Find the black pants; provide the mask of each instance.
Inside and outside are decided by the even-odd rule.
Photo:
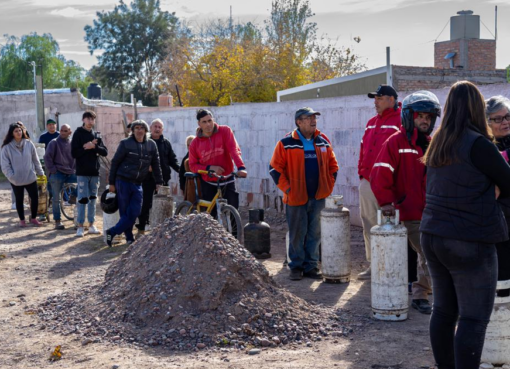
[[[478,369],[485,338],[486,328],[489,322],[494,303],[498,273],[496,248],[494,244],[487,244],[449,239],[425,233],[421,234],[421,242],[424,253],[426,257],[433,285],[434,301],[433,310],[430,322],[430,336],[434,357],[439,369]]]
[[[236,190],[235,182],[231,182],[226,185],[221,186],[222,190],[222,194],[223,198],[227,200],[228,204],[234,206],[237,210],[239,207],[239,194]],[[200,177],[201,183],[202,198],[207,201],[211,201],[217,193],[217,186],[206,182]],[[211,216],[216,219],[216,207],[211,211]]]
[[[496,244],[496,247],[498,259],[498,281],[505,280],[510,280],[510,240],[500,243]],[[510,296],[510,289],[501,290],[497,291],[497,296],[502,297]]]
[[[34,219],[37,217],[38,201],[38,194],[37,183],[36,181],[28,185],[18,186],[11,184],[15,197],[16,209],[20,220],[25,220],[24,211],[24,205],[23,201],[24,197],[24,190],[26,189],[30,199],[31,203],[30,207],[31,213],[31,218]]]
[[[143,195],[142,207],[141,212],[138,218],[140,223],[136,227],[141,230],[145,230],[145,226],[149,223],[149,217],[153,202],[153,196],[155,192],[156,188],[156,184],[151,175],[151,179],[147,180],[142,183]]]

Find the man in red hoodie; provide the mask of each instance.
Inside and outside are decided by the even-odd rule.
[[[196,173],[200,170],[212,170],[218,175],[228,176],[233,172],[235,163],[240,178],[247,178],[247,172],[241,156],[241,151],[239,146],[230,127],[217,124],[211,112],[205,109],[199,109],[197,115],[198,127],[196,133],[196,137],[191,143],[189,150],[189,163],[191,171]],[[235,182],[235,178],[231,177],[222,182],[223,196],[229,204],[237,208],[239,207],[239,195],[236,189]],[[202,174],[201,181],[202,199],[210,201],[216,196],[218,179]],[[216,214],[210,214],[214,217]]]
[[[358,172],[360,180],[359,191],[360,210],[363,226],[363,231],[367,261],[371,262],[370,229],[377,224],[377,211],[379,206],[370,186],[370,175],[376,159],[383,144],[391,135],[400,130],[401,124],[400,117],[401,111],[397,101],[398,95],[393,87],[386,85],[380,85],[376,91],[368,94],[368,98],[373,98],[377,115],[369,120],[365,129],[364,135],[361,141],[360,156],[358,166]],[[371,275],[370,267],[358,275],[358,279],[370,279]]]
[[[407,229],[409,243],[418,256],[419,263],[418,272],[418,281],[412,284],[412,307],[424,314],[430,314],[432,310],[428,300],[428,294],[431,290],[430,278],[424,255],[421,246],[419,229],[426,198],[426,166],[420,161],[428,147],[430,139],[429,135],[433,130],[435,122],[441,111],[440,103],[435,95],[427,91],[418,91],[406,97],[402,104],[401,129],[390,137],[382,147],[372,170],[370,180],[372,190],[382,210],[385,215],[394,215],[396,209],[400,210],[400,218]]]

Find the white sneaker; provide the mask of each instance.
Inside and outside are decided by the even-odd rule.
[[[78,227],[77,230],[76,237],[84,237],[84,228],[82,227]]]
[[[17,209],[16,204],[17,203],[12,203],[11,208],[12,210],[16,210]]]
[[[90,225],[88,230],[88,234],[100,234],[100,232],[94,225]]]

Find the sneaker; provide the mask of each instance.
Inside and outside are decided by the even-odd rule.
[[[19,225],[19,227],[27,227],[26,221],[24,220],[20,220]]]
[[[371,279],[371,267],[367,267],[369,268],[358,274],[357,279],[360,280],[366,280]]]
[[[55,224],[55,230],[64,230],[65,228],[65,227],[60,221],[56,221]]]
[[[16,204],[17,203],[12,203],[11,208],[11,210],[16,210],[17,209]]]
[[[289,276],[290,280],[301,280],[303,277],[303,273],[301,269],[299,269],[295,268],[297,269],[292,269],[290,270],[290,274]]]
[[[30,222],[32,224],[36,226],[42,226],[43,224],[38,220],[34,218],[35,219],[31,219]]]
[[[127,240],[126,243],[128,246],[134,243],[136,241],[132,240]]]
[[[76,237],[84,237],[84,229],[83,227],[79,227],[77,228]]]
[[[100,232],[94,225],[90,225],[88,230],[88,234],[100,234]]]
[[[318,268],[315,268],[307,272],[304,272],[303,275],[305,277],[313,279],[322,279],[323,277]]]
[[[139,239],[140,238],[147,233],[146,232],[146,231],[138,229],[136,234],[135,239]]]
[[[412,307],[420,312],[420,313],[425,314],[431,314],[432,310],[432,308],[428,300],[424,299],[418,299],[414,300],[413,298],[412,303]]]
[[[106,229],[106,242],[108,246],[108,247],[112,247],[112,244],[114,236],[111,232],[109,228],[107,231]]]

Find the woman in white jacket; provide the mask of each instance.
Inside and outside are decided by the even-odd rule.
[[[15,195],[16,203],[16,207],[20,220],[20,227],[26,227],[27,225],[25,220],[23,202],[24,190],[26,189],[29,195],[31,202],[31,216],[30,223],[39,226],[43,225],[36,219],[38,204],[37,175],[44,175],[34,144],[31,142],[20,124],[14,123],[9,126],[8,132],[3,142],[1,150],[1,170],[10,182]]]

